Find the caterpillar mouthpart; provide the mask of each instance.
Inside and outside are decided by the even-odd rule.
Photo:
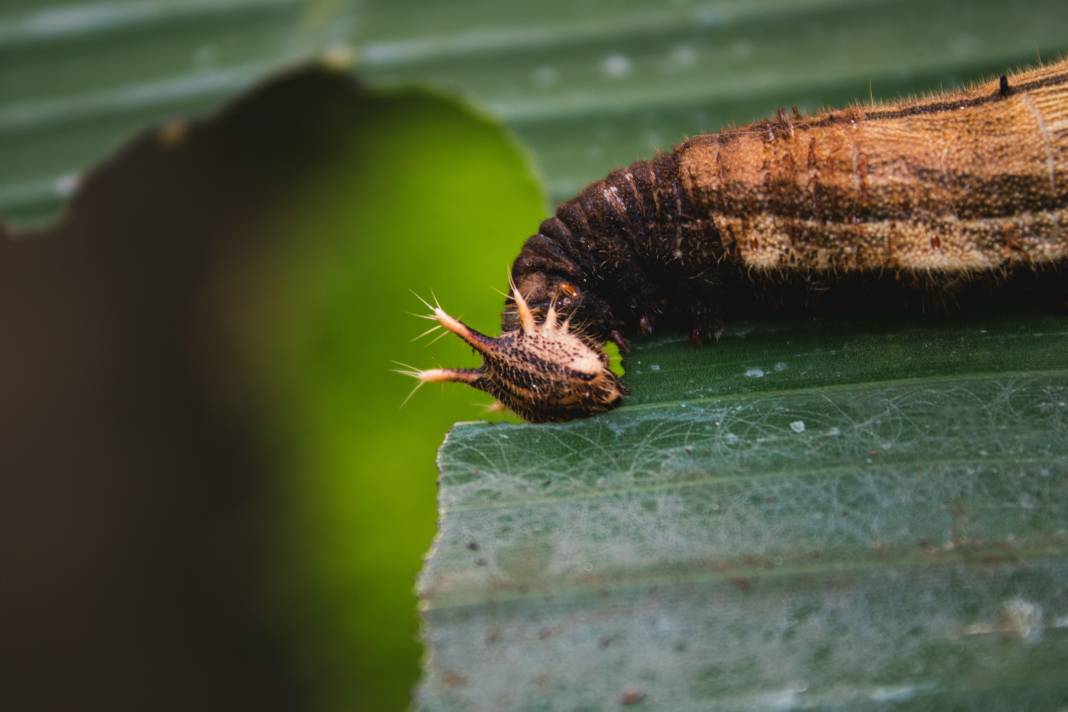
[[[484,358],[480,368],[448,369],[407,369],[399,372],[419,380],[419,384],[441,382],[461,382],[493,395],[501,404],[530,422],[564,421],[603,412],[617,406],[626,392],[621,380],[610,370],[608,359],[603,350],[589,345],[573,332],[568,319],[560,320],[554,304],[550,305],[540,325],[519,290],[513,286],[512,293],[519,326],[494,338],[481,333],[446,312],[438,305],[431,306],[432,318],[442,327],[460,337]]]

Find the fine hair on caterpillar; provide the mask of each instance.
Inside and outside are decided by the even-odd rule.
[[[688,139],[672,151],[610,173],[558,207],[525,244],[512,265],[500,338],[485,337],[433,305],[431,318],[469,343],[485,360],[479,369],[410,370],[420,382],[460,381],[493,394],[502,405],[531,421],[557,421],[595,414],[618,405],[626,391],[609,368],[602,344],[613,341],[626,351],[628,338],[669,324],[687,329],[694,344],[715,339],[750,295],[789,294],[785,287],[799,285],[802,294],[829,293],[886,277],[936,295],[979,281],[1044,271],[1063,278],[1068,261],[1068,59],[984,82],[963,90],[890,104],[857,106],[806,116],[780,109],[776,118]]]

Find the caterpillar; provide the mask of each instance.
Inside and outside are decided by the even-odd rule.
[[[921,279],[933,284],[958,282],[976,275],[1064,267],[1068,257],[1068,157],[1068,59],[954,92],[889,104],[852,107],[809,116],[780,109],[776,118],[687,139],[672,151],[610,173],[565,203],[525,242],[511,269],[500,338],[481,334],[434,305],[430,317],[471,345],[485,359],[481,368],[410,370],[420,382],[463,382],[494,395],[500,404],[532,422],[557,421],[598,414],[619,404],[627,390],[610,368],[602,346],[612,340],[626,351],[629,335],[646,335],[664,320],[688,327],[693,343],[717,338],[731,314],[731,296],[740,287],[753,289],[799,277],[832,287],[842,280],[890,272],[899,280]]]

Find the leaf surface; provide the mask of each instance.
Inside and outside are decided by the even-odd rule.
[[[924,708],[1057,708],[1068,693],[1068,388],[1068,323],[1063,318],[1030,315],[981,317],[947,322],[737,324],[717,346],[695,350],[673,337],[642,343],[625,362],[633,394],[622,408],[600,417],[558,425],[458,424],[439,451],[441,532],[420,582],[430,663],[418,698],[423,709],[606,709],[637,701],[658,709],[881,708],[906,702]]]

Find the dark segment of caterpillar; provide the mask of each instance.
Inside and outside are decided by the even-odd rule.
[[[738,294],[789,294],[776,287],[799,284],[809,294],[887,278],[934,292],[981,278],[1044,270],[1061,276],[1068,261],[1068,60],[952,93],[889,105],[858,106],[808,117],[780,110],[776,119],[689,139],[673,151],[613,172],[563,204],[524,245],[511,270],[513,289],[506,302],[500,339],[482,336],[436,308],[434,318],[472,344],[486,359],[481,369],[411,371],[421,381],[460,380],[495,395],[503,405],[530,421],[564,420],[600,412],[619,404],[625,390],[608,368],[602,345],[612,339],[625,351],[627,335],[646,334],[665,322],[688,329],[693,343],[716,338],[735,312]]]

